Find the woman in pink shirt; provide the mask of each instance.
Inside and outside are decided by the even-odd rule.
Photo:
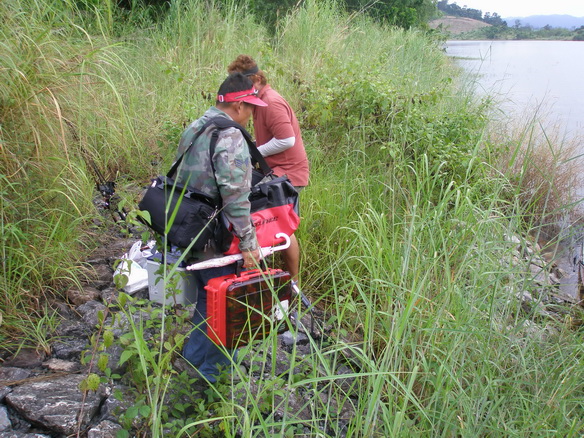
[[[299,191],[308,185],[309,173],[309,164],[300,131],[299,124],[294,112],[286,100],[268,84],[264,72],[259,69],[256,62],[249,55],[239,55],[228,67],[228,73],[240,72],[251,79],[255,88],[259,91],[258,97],[269,105],[265,107],[254,107],[253,114],[254,132],[258,149],[277,176],[286,175],[292,183]],[[290,247],[283,252],[284,262],[293,279],[298,280],[300,251],[297,239],[292,234]]]

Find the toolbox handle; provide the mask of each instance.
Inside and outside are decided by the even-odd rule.
[[[229,265],[243,259],[242,253],[238,254],[235,254],[208,260],[192,264],[186,267],[186,270],[200,270],[225,266]],[[286,240],[280,245],[272,247],[265,247],[261,248],[261,259],[262,259],[278,251],[286,249],[290,246],[290,237],[284,233],[277,233],[275,236],[276,239],[282,239]]]

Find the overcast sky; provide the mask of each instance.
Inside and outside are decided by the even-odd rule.
[[[488,12],[497,13],[502,17],[524,17],[532,15],[566,14],[578,17],[584,17],[584,0],[449,0],[449,4],[456,3],[458,6],[481,10],[484,13]]]

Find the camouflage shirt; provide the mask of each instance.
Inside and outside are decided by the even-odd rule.
[[[236,128],[228,128],[220,131],[213,156],[214,173],[211,165],[210,144],[214,128],[210,127],[207,131],[202,133],[185,156],[177,172],[177,181],[200,190],[217,201],[222,200],[224,218],[232,225],[234,234],[240,239],[239,249],[243,251],[257,249],[257,243],[255,231],[250,218],[250,204],[249,200],[252,166],[247,144],[241,132]],[[177,158],[188,148],[199,129],[210,119],[216,117],[223,117],[231,119],[228,115],[215,107],[211,107],[202,117],[190,124],[182,134],[178,147]],[[212,256],[199,254],[199,258],[206,258]]]

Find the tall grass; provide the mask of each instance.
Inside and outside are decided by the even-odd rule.
[[[280,370],[276,335],[241,351],[239,357],[251,365],[248,373],[236,366],[232,386],[218,385],[202,400],[188,400],[192,414],[185,417],[185,406],[160,403],[174,390],[183,391],[190,383],[172,369],[170,359],[180,345],[165,350],[165,339],[144,343],[139,324],[122,340],[135,356],[145,393],[137,398],[153,436],[161,436],[169,427],[171,413],[183,409],[173,425],[175,432],[245,436],[580,436],[584,427],[581,333],[572,329],[569,320],[548,321],[521,307],[515,295],[533,286],[512,261],[514,247],[509,238],[534,226],[525,215],[542,217],[564,208],[568,198],[559,198],[553,207],[548,201],[564,175],[560,163],[571,163],[568,156],[552,153],[549,168],[559,169],[552,180],[539,168],[544,182],[531,191],[526,163],[536,163],[535,155],[521,153],[515,138],[489,142],[485,108],[455,86],[456,74],[435,42],[419,31],[407,32],[374,24],[360,15],[347,15],[332,2],[307,1],[282,20],[273,39],[239,2],[173,1],[161,21],[153,22],[147,13],[120,11],[107,2],[27,2],[8,0],[0,3],[0,125],[2,288],[8,292],[0,298],[0,328],[4,339],[15,328],[46,345],[38,327],[52,327],[52,318],[25,323],[17,317],[24,309],[42,309],[46,293],[58,293],[79,278],[77,267],[88,241],[82,237],[93,215],[91,161],[111,179],[126,180],[122,194],[132,206],[141,184],[170,165],[182,127],[208,108],[230,61],[242,52],[253,56],[298,113],[311,163],[311,184],[301,195],[302,286],[323,311],[331,334],[323,341],[310,339],[311,353],[304,358],[294,346],[290,354],[291,370]],[[121,25],[123,14],[130,14],[134,21]],[[163,326],[175,320],[162,313]],[[501,144],[509,145],[506,162]]]

